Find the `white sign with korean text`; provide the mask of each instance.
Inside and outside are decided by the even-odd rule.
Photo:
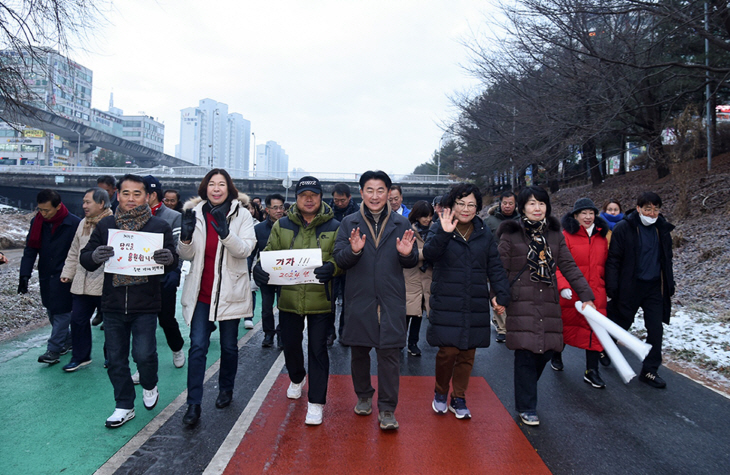
[[[260,252],[260,258],[262,267],[270,276],[268,285],[292,285],[310,283],[320,284],[313,272],[314,269],[322,266],[322,258],[321,249],[316,249],[298,249]]]
[[[106,262],[104,272],[109,273],[138,276],[149,275],[159,275],[164,274],[164,266],[156,263],[153,258],[154,252],[163,248],[164,238],[163,233],[155,233],[139,232],[115,229],[110,229],[108,236],[108,245],[114,248],[114,255]]]

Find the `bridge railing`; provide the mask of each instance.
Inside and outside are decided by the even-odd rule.
[[[183,167],[175,167],[159,166],[152,168],[93,167],[77,166],[68,166],[0,165],[0,172],[47,175],[77,175],[94,176],[109,175],[120,177],[128,173],[132,173],[143,176],[148,175],[171,178],[198,177],[202,178],[210,169],[206,167],[197,166]],[[238,169],[227,169],[232,178],[240,180],[273,180],[282,181],[287,177],[294,183],[304,175],[314,176],[323,181],[331,181],[358,182],[361,174],[357,173],[318,172],[295,173],[291,172],[271,173]],[[404,174],[393,174],[389,177],[395,183],[407,183],[440,184],[456,183],[462,181],[461,179],[450,175],[426,175]]]

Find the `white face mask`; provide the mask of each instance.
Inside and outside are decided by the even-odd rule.
[[[644,226],[648,226],[652,225],[657,221],[657,217],[649,217],[640,213],[639,212],[641,221]]]

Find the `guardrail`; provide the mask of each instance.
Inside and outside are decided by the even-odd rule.
[[[46,175],[77,175],[94,176],[109,175],[120,177],[128,173],[132,173],[143,176],[148,175],[153,175],[159,178],[165,177],[174,178],[197,177],[201,178],[211,169],[198,166],[186,167],[174,167],[160,166],[152,168],[133,168],[65,166],[0,165],[0,172]],[[246,170],[231,169],[227,170],[234,179],[241,180],[273,180],[282,181],[288,177],[294,183],[302,176],[309,175],[314,176],[323,181],[358,182],[361,174],[357,173],[318,172],[297,173],[285,172],[273,174]],[[462,179],[449,175],[429,175],[395,174],[389,176],[394,183],[448,184],[462,182]]]

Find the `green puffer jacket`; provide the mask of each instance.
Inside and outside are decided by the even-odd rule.
[[[335,276],[343,273],[337,266],[332,255],[339,226],[339,221],[335,220],[333,211],[327,204],[323,202],[319,211],[310,224],[305,229],[301,214],[295,204],[291,206],[286,216],[280,219],[273,225],[269,239],[264,251],[271,251],[291,249],[305,249],[320,248],[322,252],[322,263],[331,262],[335,267]],[[324,284],[302,284],[281,286],[281,291],[278,302],[279,310],[300,315],[329,313],[333,312],[332,289],[332,280]]]

